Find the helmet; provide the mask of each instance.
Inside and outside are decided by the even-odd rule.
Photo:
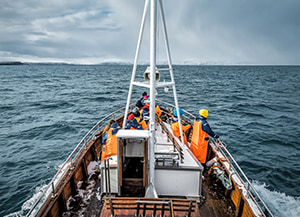
[[[203,109],[199,110],[200,117],[201,116],[205,118],[207,118],[208,114],[208,110],[204,109]]]
[[[140,112],[139,112],[138,108],[134,108],[132,112],[132,113],[135,117],[139,117],[140,116]]]
[[[134,115],[132,114],[131,113],[128,117],[128,119],[129,121],[134,119]]]
[[[116,122],[112,123],[110,127],[112,128],[116,128],[120,126],[117,124],[119,123]]]
[[[181,117],[185,112],[180,108],[179,107],[179,113]],[[174,116],[177,117],[177,109],[175,109],[174,112]]]

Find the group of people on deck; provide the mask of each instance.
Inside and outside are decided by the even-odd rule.
[[[128,121],[126,124],[125,129],[138,130],[143,130],[147,129],[148,126],[147,126],[149,119],[149,112],[150,114],[149,105],[149,97],[145,91],[142,95],[142,98],[137,101],[136,106],[133,110],[131,114],[128,115]]]
[[[209,125],[207,121],[208,110],[204,109],[199,110],[199,114],[194,121],[193,128],[193,132],[191,140],[190,149],[198,160],[202,164],[206,163],[206,161],[208,146],[209,136],[213,137],[217,139],[220,137],[213,132]],[[149,110],[150,102],[149,97],[146,92],[144,92],[141,99],[137,100],[136,106],[128,116],[128,120],[126,124],[125,129],[136,130],[145,130],[148,128],[149,114]],[[102,160],[113,155],[117,155],[117,140],[116,135],[120,127],[118,123],[114,121],[108,123],[107,129],[103,130],[102,144],[103,144],[102,149],[101,160]],[[178,113],[180,117],[184,114],[183,110],[179,108],[179,110],[175,109],[174,114],[171,120],[171,125],[173,133],[177,137],[181,140],[181,136],[180,129],[178,119]],[[185,136],[185,131],[189,130],[192,126],[186,123],[182,123],[181,125],[183,140],[186,145],[189,146],[186,135]],[[155,108],[155,112],[158,117],[161,115],[161,110],[157,105]]]
[[[128,121],[126,124],[125,129],[138,130],[144,130],[148,128],[149,117],[150,111],[150,99],[146,92],[145,91],[142,95],[142,98],[137,101],[136,106],[128,116]],[[158,117],[161,115],[161,111],[158,105],[155,108],[155,113]]]

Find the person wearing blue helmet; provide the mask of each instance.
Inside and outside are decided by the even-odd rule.
[[[173,134],[180,139],[181,139],[179,123],[178,122],[178,113],[176,108],[174,111],[174,115],[171,120],[171,123]],[[188,143],[187,138],[184,131],[188,131],[186,130],[190,129],[191,125],[184,123],[185,124],[181,124],[182,132],[182,134],[184,138],[184,142],[188,147]],[[184,113],[184,111],[183,110],[179,108],[179,112],[180,118]]]

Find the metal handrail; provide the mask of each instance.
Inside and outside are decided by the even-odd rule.
[[[237,172],[236,168],[238,169],[238,173],[241,174],[246,181],[247,183],[247,194],[252,196],[250,190],[250,186],[251,188],[251,189],[255,194],[255,195],[263,205],[263,206],[268,213],[271,217],[274,217],[272,213],[268,207],[264,202],[262,198],[260,197],[258,193],[253,186],[247,177],[238,164],[227,149],[224,145],[220,140],[216,140],[215,142],[214,140],[215,145],[219,151],[221,151],[224,156],[228,159],[229,156],[230,160],[229,162],[228,162],[233,169]],[[245,182],[242,180],[240,180],[244,183],[244,184],[246,188]],[[233,162],[235,167],[233,167],[232,161]],[[218,147],[220,147],[223,149],[218,149]],[[226,151],[227,155],[225,155],[225,153]]]
[[[46,194],[51,187],[52,189],[52,194],[55,195],[55,191],[54,193],[55,187],[55,181],[59,182],[59,180],[56,180],[61,173],[67,171],[72,168],[73,160],[82,152],[83,148],[86,148],[86,146],[95,136],[95,135],[103,129],[104,125],[101,126],[102,123],[107,123],[108,119],[117,119],[123,116],[124,112],[118,115],[118,113],[119,113],[124,110],[125,112],[125,107],[124,107],[108,115],[102,119],[88,132],[74,149],[72,152],[63,164],[60,169],[53,178],[50,182],[47,187],[28,213],[27,213],[26,217],[29,217],[40,202]],[[130,104],[131,111],[134,104]],[[96,128],[97,130],[98,131],[94,132]],[[77,153],[75,156],[73,154]]]
[[[195,117],[194,115],[183,109],[185,113],[184,113],[183,117],[188,117],[187,119],[190,121],[192,121],[190,120],[195,118]],[[168,109],[174,111],[175,107],[176,109],[175,105],[173,105],[169,103],[165,102],[161,100],[156,99],[157,102],[164,104],[172,108],[173,109]]]

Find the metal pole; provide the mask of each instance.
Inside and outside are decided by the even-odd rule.
[[[108,174],[107,170],[107,166],[106,161],[108,159],[104,159],[104,164],[105,178],[105,189],[106,187],[105,192],[106,198],[108,195],[108,176],[107,172]]]
[[[163,29],[164,36],[166,49],[168,61],[170,71],[171,81],[173,84],[173,92],[175,104],[177,110],[177,114],[180,131],[181,140],[182,144],[184,144],[184,140],[182,130],[181,121],[179,112],[179,108],[178,103],[176,90],[175,86],[175,82],[173,72],[171,59],[169,45],[168,40],[166,27],[164,13],[162,4],[161,0],[159,0],[159,4],[160,8],[161,16],[162,21]]]
[[[126,108],[125,111],[123,123],[123,127],[124,129],[126,124],[128,113],[129,107],[131,99],[132,91],[133,87],[133,83],[135,78],[136,71],[138,58],[140,50],[140,47],[142,39],[144,29],[145,21],[149,4],[149,0],[146,0],[145,3],[143,15],[142,19],[142,23],[141,24],[139,36],[138,43],[135,56],[134,65],[133,67],[131,80],[130,84],[129,91]]]
[[[154,183],[155,178],[154,177],[154,167],[155,161],[154,156],[155,134],[155,105],[156,73],[156,42],[157,20],[157,0],[151,0],[150,13],[150,128],[149,126],[150,132],[150,143],[148,148],[149,150],[149,183],[146,194],[146,197],[152,198],[156,198],[157,196]]]
[[[108,181],[109,193],[109,197],[111,197],[111,189],[110,174],[110,169],[109,160],[112,158],[108,158],[107,161],[108,175]]]

